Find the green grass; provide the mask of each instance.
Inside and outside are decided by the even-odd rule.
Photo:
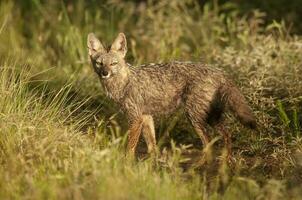
[[[37,0],[21,1],[0,1],[0,199],[203,199],[296,199],[302,199],[302,143],[301,132],[302,106],[302,37],[289,32],[286,24],[275,21],[263,26],[267,19],[263,12],[255,10],[242,14],[236,4],[227,3],[219,5],[207,3],[203,6],[191,0],[150,2],[137,4],[130,1],[109,0],[104,3],[77,1],[72,3],[54,2],[47,4]],[[150,158],[138,161],[132,161],[125,158],[125,144],[127,139],[124,116],[119,113],[119,109],[106,97],[89,63],[86,46],[86,37],[89,32],[95,32],[108,45],[120,31],[125,32],[128,40],[128,51],[127,60],[134,64],[175,60],[189,60],[206,62],[219,67],[225,71],[233,78],[248,100],[254,111],[259,125],[259,130],[255,132],[244,129],[231,116],[227,116],[227,127],[233,136],[234,165],[230,169],[226,163],[225,154],[220,147],[222,142],[220,138],[213,139],[213,146],[207,150],[209,165],[201,165],[198,161],[201,155],[196,149],[201,149],[200,141],[181,116],[158,124],[158,140],[162,139],[161,144],[161,156],[156,160]]]

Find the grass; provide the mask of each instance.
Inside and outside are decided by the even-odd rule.
[[[286,24],[275,21],[268,24],[264,13],[257,9],[243,15],[236,4],[228,3],[219,5],[210,3],[200,6],[195,0],[134,3],[130,1],[109,0],[102,4],[96,2],[86,3],[80,0],[72,3],[54,2],[47,4],[37,0],[28,0],[21,3],[14,1],[1,1],[0,6],[0,190],[0,199],[220,199],[301,199],[302,169],[301,109],[302,95],[302,38],[287,31]],[[207,62],[219,67],[228,73],[235,81],[247,98],[255,113],[259,124],[259,130],[255,132],[244,129],[231,116],[227,115],[227,127],[232,133],[235,164],[230,168],[226,163],[225,152],[218,150],[222,139],[216,138],[208,152],[209,165],[201,165],[198,161],[201,147],[200,141],[183,118],[178,116],[159,124],[157,130],[162,152],[158,160],[149,159],[133,162],[124,157],[126,137],[125,118],[118,112],[118,108],[105,96],[89,63],[86,47],[86,35],[93,31],[109,44],[119,32],[123,31],[127,34],[129,48],[127,60],[135,65],[147,62],[178,60],[189,60]]]

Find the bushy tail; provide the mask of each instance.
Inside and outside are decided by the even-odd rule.
[[[248,105],[244,97],[239,90],[233,83],[229,83],[229,84],[223,86],[222,89],[223,96],[226,97],[227,105],[229,105],[229,106],[231,110],[237,117],[243,125],[252,129],[256,129],[257,126],[256,121],[251,109]]]

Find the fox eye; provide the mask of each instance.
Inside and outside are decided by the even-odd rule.
[[[113,61],[110,65],[112,66],[118,64],[118,62],[117,61]]]
[[[101,62],[96,62],[97,67],[99,67],[103,66],[103,63]]]

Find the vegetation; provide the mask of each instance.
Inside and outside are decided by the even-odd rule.
[[[144,1],[123,1],[119,0],[95,1],[45,1],[39,0],[7,1],[0,1],[0,190],[0,199],[222,199],[301,199],[302,193],[302,105],[302,40],[298,23],[289,28],[288,17],[272,20],[275,15],[265,7],[258,9],[250,9],[233,1],[221,3],[210,1],[203,3],[194,0]],[[125,32],[128,38],[128,61],[134,65],[150,62],[160,62],[172,60],[188,60],[205,62],[223,69],[234,79],[253,107],[259,126],[256,132],[246,130],[230,116],[226,116],[233,140],[233,164],[228,165],[224,151],[217,147],[222,146],[221,138],[214,134],[211,148],[204,151],[207,156],[207,165],[199,162],[202,147],[197,137],[181,116],[160,122],[157,129],[161,154],[157,159],[151,158],[132,161],[125,158],[126,129],[124,119],[118,108],[106,97],[89,63],[86,46],[86,37],[89,32],[93,32],[109,44],[119,32]],[[269,11],[267,16],[262,10]]]

